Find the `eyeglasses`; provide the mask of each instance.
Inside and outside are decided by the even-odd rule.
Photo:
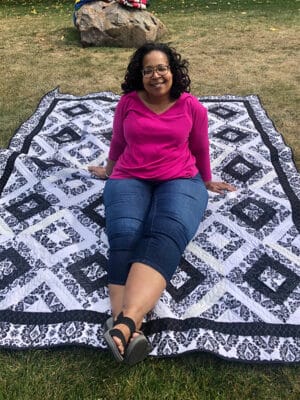
[[[162,76],[166,75],[171,66],[167,65],[164,65],[160,64],[155,67],[150,67],[150,66],[143,69],[142,70],[142,75],[145,77],[153,77],[151,76],[155,73],[153,72],[157,72],[158,75]]]

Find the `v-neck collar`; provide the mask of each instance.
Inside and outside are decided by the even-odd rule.
[[[170,105],[167,109],[159,113],[156,112],[149,107],[143,100],[140,96],[138,92],[139,91],[135,91],[135,94],[140,103],[142,104],[144,108],[145,108],[152,113],[157,116],[161,116],[165,114],[171,110],[177,103],[180,98],[175,100],[175,102]]]

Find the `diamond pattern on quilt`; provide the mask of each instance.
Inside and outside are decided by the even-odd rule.
[[[44,281],[39,286],[32,290],[32,292],[27,295],[20,301],[15,305],[11,307],[12,310],[20,312],[61,312],[66,310],[64,306],[57,297],[56,295]]]
[[[86,215],[93,221],[97,224],[102,227],[105,227],[105,217],[103,201],[102,196],[92,202],[82,210],[85,215]]]
[[[233,231],[225,225],[215,220],[210,225],[196,236],[194,239],[202,250],[206,250],[209,254],[219,260],[224,261],[233,254],[239,249],[243,246],[246,241]]]
[[[54,254],[58,251],[66,247],[74,244],[78,244],[83,241],[83,239],[78,232],[74,230],[68,222],[63,220],[60,220],[50,224],[48,226],[35,232],[32,236],[35,239],[48,251],[52,254]]]
[[[33,157],[32,156],[32,160],[41,170],[45,171],[56,166],[59,167],[65,167],[67,166],[63,163],[57,160],[40,160],[39,158]]]
[[[269,222],[276,214],[276,210],[264,202],[251,198],[247,198],[239,203],[233,206],[231,210],[232,214],[236,215],[240,220],[250,227],[254,228],[255,230],[259,230]]]
[[[90,110],[83,104],[79,104],[71,107],[65,108],[63,110],[68,116],[73,117],[81,115],[90,113]]]
[[[255,362],[282,362],[291,363],[300,361],[300,335],[299,331],[300,299],[300,243],[298,210],[300,206],[300,177],[294,166],[291,153],[264,112],[256,96],[240,97],[233,96],[211,97],[200,99],[208,110],[211,159],[215,178],[228,181],[237,186],[238,192],[225,195],[210,194],[208,208],[197,232],[187,248],[175,274],[154,309],[146,316],[143,327],[153,347],[152,356],[170,356],[192,351],[208,351],[227,359]],[[33,116],[17,130],[10,143],[10,149],[0,151],[0,346],[8,348],[41,348],[63,345],[86,345],[99,348],[105,347],[102,335],[104,322],[110,313],[106,272],[109,247],[105,231],[105,214],[102,196],[105,183],[87,172],[87,165],[103,165],[107,157],[112,131],[112,120],[119,96],[111,93],[97,93],[79,97],[52,91],[43,98]]]
[[[205,280],[205,276],[191,265],[187,261],[183,259],[179,265],[177,273],[170,282],[167,287],[167,290],[172,297],[176,302],[179,302],[189,295],[193,290]]]
[[[0,272],[0,290],[7,287],[18,278],[24,274],[31,269],[31,268],[27,260],[20,255],[14,248],[9,248],[0,252],[0,263],[1,267]]]
[[[18,221],[23,221],[35,215],[36,215],[50,207],[50,203],[40,195],[36,193],[33,193],[19,201],[5,208],[7,211],[12,214],[16,217]]]
[[[282,304],[288,299],[291,294],[300,284],[300,276],[291,271],[278,261],[265,254],[263,254],[244,275],[244,280],[261,293],[275,302],[275,303]]]
[[[274,251],[269,250],[269,254],[265,252],[266,249],[262,246],[252,251],[239,266],[234,268],[228,275],[228,279],[247,296],[255,301],[257,308],[256,313],[261,306],[261,313],[263,309],[270,314],[272,320],[272,315],[283,321],[287,321],[300,305],[300,278],[299,274],[295,273],[297,269],[296,265],[291,265],[292,268],[287,268],[287,260],[280,254]]]
[[[85,290],[89,294],[97,290],[101,287],[104,287],[107,283],[106,277],[107,261],[105,257],[100,253],[86,258],[79,261],[69,266],[68,266],[67,270],[71,273],[76,280]]]
[[[214,114],[222,118],[223,119],[227,120],[233,116],[234,116],[238,113],[237,112],[227,107],[219,105],[220,106],[210,107],[209,109],[210,113]]]
[[[59,144],[64,144],[66,143],[80,140],[80,135],[77,134],[76,131],[69,127],[65,127],[57,133],[53,135],[52,134],[52,139]]]
[[[255,174],[262,168],[256,165],[255,165],[248,161],[244,158],[242,156],[238,155],[233,159],[224,167],[223,171],[228,174],[229,174],[235,179],[241,181],[245,183]]]
[[[248,134],[245,132],[237,128],[233,127],[223,127],[225,128],[219,130],[214,136],[225,141],[233,143],[241,142],[245,139],[248,138]]]

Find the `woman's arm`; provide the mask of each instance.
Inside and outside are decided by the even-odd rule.
[[[117,160],[124,150],[126,144],[124,136],[123,125],[124,116],[127,102],[125,97],[121,97],[121,98],[117,105],[114,117],[113,124],[113,133],[111,142],[109,152],[107,163],[105,167],[99,166],[89,166],[88,169],[91,173],[97,176],[102,179],[108,179],[112,172]]]
[[[196,159],[196,164],[204,182],[207,190],[217,193],[222,194],[226,191],[230,191],[231,192],[237,190],[234,186],[228,183],[222,181],[218,182],[210,180],[212,176],[211,171],[209,150],[208,127],[208,115],[207,111],[204,107],[199,105],[198,100],[194,103],[193,114],[193,128],[191,132],[190,139],[190,148]]]
[[[193,125],[190,134],[189,141],[189,145],[191,152],[195,157],[196,161],[196,165],[201,176],[204,181],[210,181],[212,176],[211,173],[210,157],[209,152],[208,124],[208,114],[206,109],[199,103],[197,99],[190,99],[190,104],[192,115]]]

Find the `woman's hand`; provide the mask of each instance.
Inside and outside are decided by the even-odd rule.
[[[94,175],[104,180],[108,179],[111,174],[116,163],[117,162],[109,159],[108,159],[105,167],[99,166],[88,166],[88,170]]]
[[[207,189],[208,190],[216,193],[223,194],[224,194],[225,191],[227,191],[231,192],[236,191],[236,188],[232,185],[228,183],[224,182],[220,181],[222,182],[207,181],[206,183],[205,181],[205,185]]]
[[[89,166],[88,169],[92,174],[104,180],[108,179],[108,174],[107,176],[106,168],[101,166]]]

